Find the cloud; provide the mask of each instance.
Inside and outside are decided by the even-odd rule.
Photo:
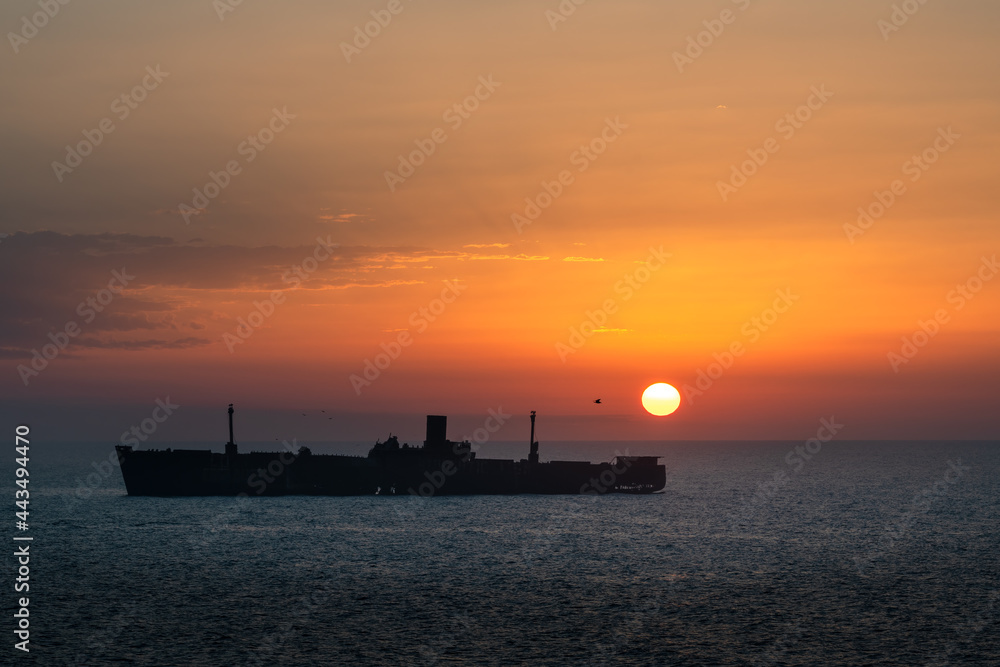
[[[84,338],[83,337],[74,342],[82,347],[93,348],[128,350],[171,349],[182,349],[206,345],[213,342],[207,339],[194,337],[187,337],[171,341],[155,339],[127,340]]]
[[[569,256],[571,257],[566,257],[561,261],[570,262],[603,262],[606,261],[602,258],[581,257],[577,256]]]
[[[527,261],[543,261],[551,259],[547,256],[533,255],[527,255],[522,253],[517,255],[470,255],[466,257],[460,257],[460,259],[477,260],[504,260]]]
[[[0,291],[0,358],[25,358],[72,322],[83,330],[72,343],[81,347],[124,349],[180,349],[209,344],[212,335],[230,325],[233,316],[225,310],[235,304],[251,303],[256,294],[279,290],[300,290],[316,294],[331,290],[391,288],[427,283],[427,262],[483,260],[535,261],[549,258],[521,255],[491,255],[410,247],[333,247],[329,258],[316,264],[305,280],[295,280],[294,270],[312,257],[317,243],[291,247],[267,246],[207,245],[198,238],[184,243],[165,237],[124,234],[61,234],[52,232],[16,233],[7,237],[0,246],[0,281],[18,288]],[[118,290],[113,271],[130,277],[124,290]],[[193,329],[202,332],[206,337],[184,337]]]
[[[456,251],[412,250],[396,251],[375,255],[370,259],[391,264],[403,262],[419,263],[434,260],[481,261],[539,261],[550,260],[549,256],[519,254],[515,255],[505,254],[486,254]],[[379,268],[386,268],[380,264]]]
[[[319,220],[330,222],[349,222],[357,218],[364,219],[368,217],[357,213],[343,213],[339,214],[323,214],[318,216]],[[329,208],[324,208],[323,210],[329,210]]]

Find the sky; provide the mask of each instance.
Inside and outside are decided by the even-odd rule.
[[[844,424],[839,439],[994,439],[1000,422],[1000,283],[997,173],[1000,49],[995,33],[1000,6],[986,0],[916,3],[781,0],[528,2],[183,0],[169,3],[102,1],[61,5],[47,17],[36,1],[3,3],[0,193],[1,414],[5,423],[31,422],[53,438],[112,441],[167,399],[179,406],[148,440],[225,440],[225,405],[235,402],[243,439],[375,440],[395,431],[419,441],[426,413],[452,415],[452,438],[468,434],[497,410],[512,416],[492,438],[526,440],[529,410],[539,412],[539,437],[550,440],[801,439],[812,437],[824,418]],[[678,387],[682,407],[667,418],[646,414],[638,398],[655,381]]]

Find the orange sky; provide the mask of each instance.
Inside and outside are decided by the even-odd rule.
[[[558,2],[408,2],[348,63],[342,45],[389,3],[246,2],[219,18],[210,2],[71,4],[4,54],[2,198],[5,321],[0,338],[6,419],[67,405],[105,415],[80,437],[104,437],[167,394],[197,413],[237,401],[246,411],[331,409],[344,431],[310,431],[302,437],[383,436],[383,422],[432,412],[485,418],[488,407],[550,415],[560,430],[549,438],[806,438],[831,414],[847,425],[841,437],[995,438],[1000,290],[989,261],[1000,251],[997,222],[998,78],[995,3],[928,4],[890,33],[892,3],[850,2],[809,6],[796,2],[593,2],[551,26]],[[638,396],[655,380],[689,387],[678,413],[658,420],[642,413]],[[71,321],[80,325],[80,334],[36,376],[17,370]],[[123,267],[136,276],[91,322],[76,309]],[[407,329],[413,340],[368,386],[351,381],[382,349]],[[274,290],[284,290],[271,316],[240,345],[226,338]],[[611,299],[607,323],[572,354],[556,346]],[[945,321],[906,364],[889,358],[938,310]],[[736,342],[744,351],[700,395],[689,388]],[[390,190],[385,175],[421,145],[435,150]],[[894,202],[864,230],[848,227],[896,182]],[[0,23],[16,33],[35,5],[10,2],[0,10]],[[288,272],[314,254],[318,238],[336,247],[296,284]],[[449,283],[458,294],[425,329],[420,321]],[[769,318],[779,289],[797,297],[765,330],[751,318]],[[624,276],[640,276],[653,248],[670,256],[636,288]],[[67,171],[67,147],[100,136],[89,155]],[[225,188],[200,204],[195,194],[229,165]],[[545,186],[560,195],[524,225],[526,198],[545,201]],[[702,52],[678,69],[676,55],[709,28]],[[755,156],[745,182],[731,180],[732,169]],[[294,428],[275,416],[274,431]]]

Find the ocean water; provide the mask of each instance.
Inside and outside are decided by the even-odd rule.
[[[13,650],[14,561],[7,556],[3,664],[96,665],[1000,665],[1000,444],[948,442],[828,443],[806,460],[791,442],[701,443],[542,443],[542,458],[606,460],[627,446],[631,454],[660,453],[669,469],[666,491],[650,496],[252,498],[128,498],[109,445],[33,443],[31,465],[31,654]],[[479,456],[522,457],[522,444],[486,446]],[[0,464],[1,493],[13,499],[12,461]],[[364,445],[312,446],[314,451],[363,452]]]

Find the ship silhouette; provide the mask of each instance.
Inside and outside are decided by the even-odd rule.
[[[426,438],[421,446],[400,445],[398,438],[391,434],[385,442],[377,441],[366,456],[313,454],[308,447],[286,446],[286,451],[239,453],[233,435],[233,404],[229,404],[229,440],[223,453],[191,449],[135,450],[129,445],[115,445],[127,493],[134,496],[377,495],[570,494],[653,493],[663,489],[667,475],[657,456],[618,456],[607,463],[564,461],[540,462],[535,434],[535,414],[532,410],[528,459],[512,460],[477,458],[474,445],[468,441],[454,442],[446,438],[447,416],[427,415]]]

